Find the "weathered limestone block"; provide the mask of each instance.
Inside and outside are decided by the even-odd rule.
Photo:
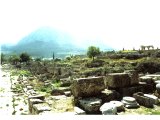
[[[140,82],[146,82],[148,84],[153,84],[154,82],[153,78],[151,77],[145,76],[143,76],[139,78]]]
[[[100,107],[100,111],[102,112],[102,115],[116,115],[117,113],[117,108],[114,104],[110,103],[105,103]]]
[[[153,93],[155,89],[155,88],[154,84],[148,84],[145,82],[139,82],[139,84],[142,88],[143,93],[147,93],[145,94],[149,93]]]
[[[137,85],[139,83],[138,74],[135,70],[126,70],[125,73],[128,73],[131,79],[130,85]]]
[[[82,78],[74,80],[72,86],[71,84],[71,89],[72,93],[74,96],[75,97],[89,97],[99,95],[97,94],[101,93],[101,91],[105,89],[104,80],[104,79],[101,75],[100,77],[96,77]]]
[[[117,109],[117,111],[124,111],[124,104],[122,102],[118,101],[110,101],[110,103],[112,103]]]
[[[66,91],[64,92],[65,96],[69,97],[70,95],[71,97],[71,91]]]
[[[160,84],[157,84],[156,87],[157,92],[160,96]]]
[[[156,80],[155,83],[156,84],[160,84],[160,80]]]
[[[82,108],[87,112],[85,113],[92,114],[96,114],[100,112],[100,110],[99,112],[102,101],[101,99],[93,97],[89,98],[86,98],[79,100],[79,103]]]
[[[87,113],[85,111],[80,108],[75,106],[74,108],[75,114],[76,115],[85,115]]]
[[[28,99],[29,111],[32,115],[32,113],[33,105],[36,104],[43,103],[45,102],[39,99]]]
[[[153,95],[148,94],[144,94],[144,96],[150,98],[152,100],[153,104],[158,104],[159,102],[159,101],[158,97],[157,97]]]
[[[51,109],[47,103],[43,103],[39,104],[35,104],[34,103],[33,108],[32,111],[34,115],[35,113],[35,115],[40,113],[41,112],[46,111],[50,111]]]
[[[144,95],[142,92],[138,92],[138,93],[133,94],[133,96],[137,101],[140,105],[142,105],[146,107],[152,108],[153,106],[153,100],[152,100],[149,98],[145,96]]]
[[[33,86],[29,86],[31,85],[27,86],[26,85],[27,90],[29,90],[33,89]]]
[[[44,100],[45,98],[45,96],[43,95],[37,95],[33,96],[29,96],[28,99],[37,99]]]
[[[71,95],[71,97],[68,97],[64,95],[60,95],[58,96],[50,96],[50,97],[52,101],[52,103],[50,103],[52,108],[55,112],[73,112],[74,110],[74,99]]]
[[[55,96],[60,95],[64,95],[64,91],[58,89],[54,89],[51,91],[51,95]]]
[[[138,85],[130,87],[119,88],[121,89],[117,90],[122,96],[131,96],[135,93],[139,92],[143,92],[143,87]]]
[[[120,96],[120,94],[114,90],[110,90],[106,89],[102,91],[101,92],[99,95],[96,96],[101,99],[102,99],[102,104],[106,102],[110,102],[109,101],[118,99]]]
[[[64,79],[60,79],[61,85],[63,87],[70,86],[72,82],[71,82],[70,78],[62,78]]]
[[[108,74],[105,80],[106,87],[107,86],[110,88],[120,88],[130,86],[131,79],[127,73],[110,73],[112,74]]]
[[[126,108],[138,108],[139,106],[139,105],[136,100],[135,98],[131,97],[123,97],[122,102]]]

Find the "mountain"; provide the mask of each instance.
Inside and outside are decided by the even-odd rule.
[[[19,54],[23,52],[27,52],[28,53],[34,57],[40,57],[51,58],[54,52],[55,57],[63,58],[68,55],[83,54],[85,54],[88,47],[88,46],[93,45],[100,47],[101,50],[108,50],[112,49],[111,47],[107,46],[100,42],[96,43],[95,42],[90,40],[82,41],[81,41],[80,45],[77,41],[76,43],[73,38],[68,34],[61,31],[59,31],[49,27],[42,27],[32,32],[28,35],[21,39],[17,44],[12,46],[4,45],[1,46],[1,51],[4,51],[8,53],[8,52],[15,53]]]
[[[84,53],[84,49],[80,48],[78,48],[73,44],[72,43],[73,40],[72,39],[69,35],[60,31],[58,31],[48,27],[43,27],[39,29],[38,29],[35,31],[26,36],[22,39],[15,45],[14,46],[10,46],[4,45],[1,47],[2,51],[11,51],[18,54],[24,52],[26,52],[35,57],[52,57],[53,51],[56,57],[61,57],[61,58],[67,55],[68,54]]]

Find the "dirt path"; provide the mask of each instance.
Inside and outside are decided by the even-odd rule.
[[[14,110],[12,104],[13,106],[12,100],[13,100],[12,96],[14,94],[10,91],[12,91],[11,88],[10,75],[9,71],[5,70],[2,70],[2,66],[0,66],[0,77],[1,75],[0,84],[0,115],[12,115],[12,114]]]
[[[22,93],[23,94],[18,94],[11,91],[13,91],[12,88],[14,86],[14,82],[17,81],[18,76],[11,76],[10,73],[11,71],[7,65],[2,68],[2,66],[0,66],[0,78],[1,76],[0,81],[0,115],[24,115],[28,114],[28,106],[27,99],[26,95]]]

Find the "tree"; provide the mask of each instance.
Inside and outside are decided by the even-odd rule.
[[[5,60],[6,62],[5,54],[1,53],[1,65]]]
[[[55,56],[53,51],[53,56],[52,57],[54,61]]]
[[[99,48],[94,46],[90,46],[89,48],[88,46],[88,50],[87,53],[88,57],[93,59],[94,61],[94,57],[98,55],[100,55],[100,49]]]
[[[23,62],[27,62],[31,59],[29,54],[27,53],[21,53],[20,56],[20,61]]]
[[[11,55],[9,59],[9,62],[13,64],[13,65],[17,65],[18,62],[20,62],[20,57],[16,55]]]

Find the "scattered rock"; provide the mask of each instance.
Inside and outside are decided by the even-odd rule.
[[[102,99],[102,104],[106,102],[108,102],[112,100],[117,100],[115,99],[119,98],[120,94],[114,90],[110,90],[106,89],[100,92],[102,93],[96,96],[101,99]]]
[[[85,111],[80,108],[75,106],[74,108],[75,114],[76,115],[85,115],[87,113]]]
[[[152,100],[153,104],[158,104],[159,102],[159,101],[158,97],[157,97],[153,95],[148,94],[144,94],[144,96],[150,98]]]
[[[124,111],[124,104],[122,102],[118,101],[110,101],[110,103],[112,103],[115,107],[116,105],[117,111]]]
[[[160,80],[156,80],[155,83],[156,84],[160,84]]]
[[[112,103],[104,103],[100,108],[101,113],[102,111],[102,115],[116,115],[117,113],[117,107]]]
[[[89,98],[86,98],[79,100],[79,103],[82,108],[87,112],[85,113],[92,114],[96,114],[100,112],[100,110],[99,112],[102,101],[101,99],[93,97]]]
[[[153,100],[145,96],[144,95],[142,92],[138,92],[138,93],[133,94],[133,96],[137,101],[140,105],[142,105],[146,107],[153,108]]]
[[[156,87],[157,92],[160,96],[160,84],[157,84]]]
[[[146,82],[148,84],[153,84],[154,82],[153,78],[151,77],[145,76],[143,76],[139,78],[140,82]]]
[[[142,88],[142,92],[147,94],[148,93],[153,93],[155,88],[155,85],[153,84],[148,84],[145,82],[139,82],[139,84]]]
[[[65,95],[69,97],[70,95],[71,97],[71,91],[67,91],[63,93],[65,94]]]

